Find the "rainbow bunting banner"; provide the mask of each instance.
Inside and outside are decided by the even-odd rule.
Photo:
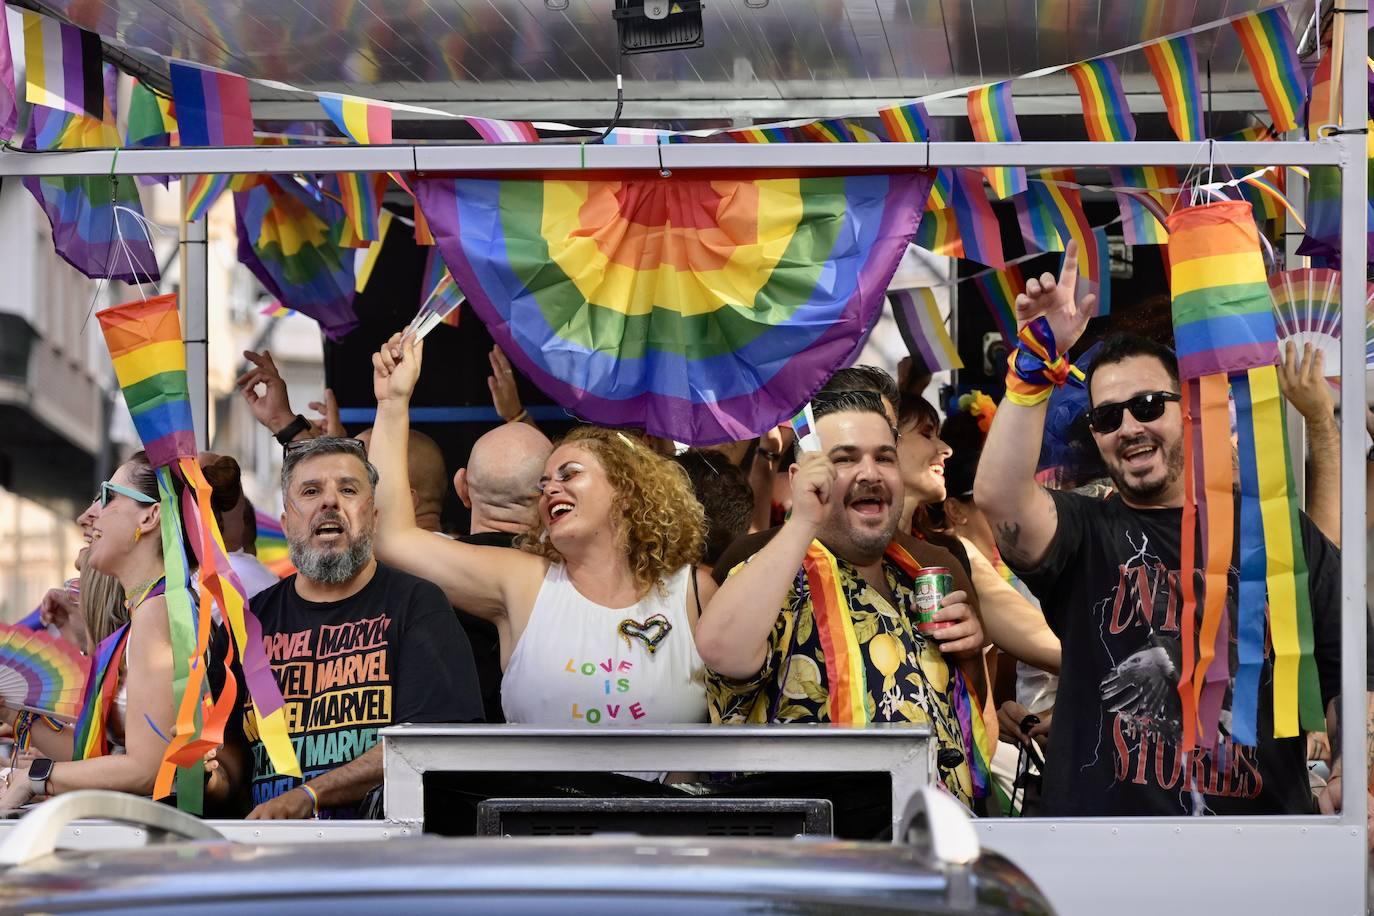
[[[1165,104],[1169,123],[1177,139],[1191,142],[1203,139],[1205,135],[1204,121],[1194,37],[1191,33],[1150,44],[1143,49]]]
[[[221,147],[254,145],[253,122],[247,79],[232,73],[173,59],[169,63],[173,98],[176,111],[181,146],[206,146]]]
[[[172,145],[172,139],[177,130],[171,99],[157,95],[140,82],[135,82],[131,93],[125,140],[125,145],[131,147],[164,147]]]
[[[731,141],[735,142],[755,144],[792,142],[794,133],[791,128],[781,127],[765,127],[757,126],[725,132],[722,136]]]
[[[903,105],[880,109],[878,114],[889,142],[925,142],[935,139],[931,120],[923,102],[917,101]]]
[[[1237,742],[1253,744],[1257,734],[1255,718],[1264,646],[1266,602],[1273,653],[1273,735],[1287,738],[1323,726],[1324,717],[1313,656],[1313,632],[1297,506],[1290,474],[1276,371],[1277,333],[1256,225],[1246,201],[1226,201],[1179,209],[1168,216],[1172,311],[1183,399],[1186,480],[1182,538],[1185,568],[1203,570],[1201,598],[1192,576],[1185,577],[1181,622],[1182,657],[1179,690],[1183,714],[1183,751],[1216,749],[1222,738],[1220,724],[1230,676],[1232,632],[1238,646],[1229,731]],[[1235,392],[1240,476],[1240,592],[1233,619],[1227,605],[1229,571],[1236,558],[1234,488],[1228,390]],[[1261,548],[1267,557],[1262,566],[1253,558]]]
[[[1150,189],[1178,187],[1178,173],[1173,167],[1145,166],[1121,166],[1108,169],[1112,184],[1117,187],[1143,189],[1138,193],[1115,192],[1121,213],[1124,241],[1130,245],[1167,244],[1167,231],[1159,214],[1168,212],[1176,195],[1154,192]],[[1157,206],[1149,206],[1149,201],[1142,200],[1147,195]]]
[[[982,177],[978,171],[971,169],[959,169],[954,173],[953,198],[952,208],[962,243],[964,257],[995,268],[1005,267],[999,222],[984,189]]]
[[[143,212],[136,184],[129,176],[68,176],[23,177],[22,182],[39,204],[50,222],[55,252],[87,277],[117,279],[127,283],[146,283],[159,279],[158,261],[142,225]],[[23,148],[44,151],[120,146],[117,132],[111,123],[38,105],[32,107]]]
[[[1080,301],[1087,293],[1098,293],[1100,261],[1095,237],[1082,205],[1080,193],[1074,185],[1076,181],[1072,170],[1048,170],[1041,171],[1039,184],[1043,194],[1042,199],[1045,203],[1062,241],[1066,244],[1072,239],[1078,242],[1080,272],[1076,295]]]
[[[1279,5],[1233,21],[1232,25],[1240,39],[1246,57],[1273,121],[1274,128],[1281,133],[1297,129],[1306,99],[1306,88],[1286,10]]]
[[[452,275],[498,344],[531,380],[563,407],[594,423],[643,426],[652,434],[698,445],[748,438],[786,421],[822,379],[854,357],[881,310],[887,286],[914,233],[932,177],[928,172],[847,176],[763,178],[681,176],[590,180],[575,174],[542,180],[431,178],[417,180],[418,199]]]
[[[1076,86],[1081,100],[1088,137],[1095,142],[1125,142],[1135,139],[1136,124],[1127,104],[1118,69],[1110,58],[1098,58],[1074,64],[1067,69]]]
[[[1060,252],[1064,250],[1064,244],[1059,235],[1051,210],[1051,205],[1047,202],[1045,189],[1041,182],[1031,181],[1026,192],[1014,196],[1013,200],[1022,237],[1028,252]]]
[[[308,192],[289,176],[267,175],[251,188],[235,193],[239,259],[279,302],[316,320],[330,340],[340,340],[359,323],[352,306],[355,292],[354,259],[351,251],[340,244],[346,222],[341,205]]]
[[[909,354],[929,373],[962,369],[963,363],[949,334],[932,290],[928,287],[890,291],[889,295],[893,316]]]
[[[300,767],[286,730],[284,703],[265,653],[258,617],[247,612],[243,586],[232,569],[210,504],[211,490],[197,461],[197,446],[192,426],[185,352],[175,292],[102,310],[97,315],[133,422],[156,473],[161,497],[161,539],[164,554],[165,592],[173,665],[172,695],[177,709],[175,723],[157,775],[152,796],[163,799],[176,789],[178,806],[199,813],[202,800],[204,754],[223,743],[225,725],[241,703],[235,673],[224,667],[224,687],[211,697],[206,669],[212,662],[207,652],[212,628],[212,606],[219,609],[241,663],[244,685],[257,713],[262,741],[276,771],[300,776]],[[187,557],[182,542],[190,543],[195,558]],[[185,496],[177,495],[179,480]]]
[[[941,257],[964,258],[964,248],[952,207],[937,210],[928,211],[923,215],[912,243]]]
[[[972,282],[981,295],[993,318],[997,329],[1009,345],[1014,345],[1017,338],[1017,322],[1015,308],[1015,298],[1025,290],[1024,279],[1018,265],[1009,265],[1006,269],[986,272],[975,275]]]
[[[365,247],[380,239],[380,220],[381,201],[384,194],[388,177],[385,173],[339,173],[337,177],[340,201],[350,228],[350,240],[354,243],[346,247]]]
[[[527,121],[517,121],[472,117],[463,118],[479,135],[486,143],[537,143],[541,139],[533,124]]]
[[[843,119],[832,118],[819,120],[801,125],[796,129],[802,141],[823,142],[855,142],[855,138],[848,125]]]
[[[330,93],[319,93],[318,97],[323,110],[338,129],[353,142],[363,145],[388,145],[392,143],[392,109],[375,101],[355,96]]]
[[[293,574],[297,571],[290,560],[288,543],[279,519],[260,509],[254,509],[256,528],[255,548],[257,558],[280,579]]]
[[[29,10],[19,10],[23,24],[23,45],[25,60],[26,100],[33,104],[99,119],[103,118],[105,106],[104,83],[102,72],[103,48],[99,35]]]
[[[666,132],[654,129],[616,127],[610,131],[602,142],[606,145],[646,145],[654,146],[662,144]],[[753,142],[772,142],[767,140],[752,141]]]
[[[199,174],[188,177],[191,183],[187,191],[186,206],[186,219],[193,222],[205,217],[213,204],[228,187],[233,176],[228,174]]]
[[[955,178],[955,170],[948,168],[939,168],[936,173],[926,204],[925,209],[929,211],[945,210],[953,205],[953,186]]]
[[[44,628],[36,630],[0,623],[0,700],[10,710],[24,710],[68,721],[75,721],[80,713],[81,701],[90,666],[89,660],[70,642],[50,635]]]
[[[1019,142],[1021,138],[1012,103],[1011,80],[975,88],[967,96],[968,115],[975,140],[979,142]],[[989,167],[982,170],[997,199],[1004,199],[1027,190],[1026,170],[1018,167]]]

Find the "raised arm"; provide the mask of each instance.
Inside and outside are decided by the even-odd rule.
[[[1003,558],[1017,567],[1032,567],[1044,557],[1057,532],[1057,515],[1052,498],[1034,479],[1043,436],[1049,391],[1016,393],[1009,374],[1009,391],[998,409],[982,451],[975,483],[975,501],[990,520]],[[1026,291],[1016,298],[1018,321],[1023,326],[1039,316],[1046,318],[1058,353],[1066,353],[1081,335],[1095,307],[1095,296],[1089,295],[1076,305],[1077,242],[1069,241],[1059,281],[1048,273],[1028,281]]]
[[[409,402],[421,369],[423,344],[396,334],[373,356],[375,393],[378,407],[368,454],[379,475],[376,497],[378,513],[376,552],[384,562],[438,584],[453,605],[491,620],[505,615],[522,584],[534,583],[535,588],[542,577],[542,561],[532,555],[502,548],[468,545],[441,537],[417,527],[410,492],[406,451],[409,438]]]
[[[695,634],[698,651],[706,665],[719,674],[742,681],[758,673],[766,658],[768,642],[784,599],[827,510],[836,475],[833,464],[822,453],[806,453],[792,479],[793,513],[775,537],[737,573],[729,578],[706,603]]]
[[[1282,353],[1278,373],[1279,386],[1284,396],[1303,417],[1306,429],[1309,478],[1306,489],[1306,511],[1320,531],[1336,546],[1340,546],[1340,433],[1335,416],[1332,392],[1324,377],[1324,357],[1321,351],[1306,343],[1300,354],[1291,339]]]

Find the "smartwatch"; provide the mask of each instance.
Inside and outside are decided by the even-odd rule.
[[[298,435],[310,427],[310,423],[303,415],[297,414],[291,423],[274,433],[274,437],[282,446],[286,446]]]
[[[31,790],[35,796],[49,795],[48,784],[54,764],[52,758],[40,757],[33,760],[30,764],[28,774]]]

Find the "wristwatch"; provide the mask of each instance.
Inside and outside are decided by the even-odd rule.
[[[28,774],[31,790],[35,796],[43,796],[48,794],[48,784],[54,764],[51,758],[41,757],[33,760],[30,764]]]
[[[296,436],[310,427],[310,423],[303,415],[297,414],[291,423],[273,434],[275,439],[283,446],[289,444]]]

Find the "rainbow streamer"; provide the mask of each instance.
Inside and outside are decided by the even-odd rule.
[[[967,97],[968,114],[974,137],[979,142],[1019,142],[1021,138],[1012,103],[1011,80],[979,87],[970,91]],[[982,170],[998,199],[1005,199],[1026,190],[1027,182],[1025,169],[1017,167],[989,167]]]
[[[650,433],[694,444],[743,439],[783,422],[823,378],[854,356],[882,307],[885,289],[914,233],[932,177],[927,171],[890,175],[760,178],[702,176],[516,179],[421,178],[416,184],[419,200],[454,279],[499,345],[531,380],[562,406],[598,424],[644,426]]]
[[[1030,182],[1028,190],[1014,197],[1013,202],[1022,236],[1028,252],[1059,252],[1064,250],[1064,244],[1060,237],[1048,203],[1043,185],[1039,182]]]
[[[949,334],[932,289],[918,288],[892,291],[889,296],[895,321],[909,354],[929,373],[962,369],[963,363]]]
[[[829,695],[829,717],[831,722],[847,725],[863,725],[872,721],[866,705],[867,689],[866,668],[842,585],[842,577],[835,557],[818,541],[813,541],[806,554],[803,565],[810,587],[813,615],[825,663],[826,684]]]
[[[294,574],[296,570],[290,559],[288,542],[278,519],[260,509],[254,509],[257,532],[255,542],[256,556],[267,568],[280,578]]]
[[[1081,100],[1088,137],[1095,142],[1123,142],[1133,140],[1136,134],[1136,124],[1127,104],[1118,69],[1113,61],[1107,58],[1099,58],[1074,64],[1067,69],[1075,84]]]
[[[90,663],[75,646],[65,640],[51,636],[43,629],[34,630],[0,623],[0,698],[10,710],[23,710],[70,721],[78,717]]]
[[[1042,199],[1046,205],[1062,241],[1066,244],[1072,239],[1078,243],[1080,272],[1075,296],[1080,300],[1088,293],[1099,293],[1101,284],[1100,261],[1096,239],[1081,202],[1081,197],[1077,188],[1069,186],[1076,183],[1072,170],[1043,170],[1040,177],[1039,185],[1043,193]]]
[[[1002,247],[1000,225],[984,190],[982,177],[977,171],[970,169],[959,169],[955,173],[952,209],[962,243],[964,257],[992,267],[1000,268],[1006,266]]]
[[[199,810],[202,786],[202,758],[207,751],[223,743],[224,726],[239,703],[236,677],[225,667],[225,685],[217,699],[209,697],[206,677],[212,606],[218,607],[231,633],[233,648],[242,660],[243,678],[258,715],[262,740],[278,772],[301,774],[286,728],[284,704],[263,648],[261,629],[256,617],[245,612],[244,590],[230,564],[210,504],[211,489],[196,460],[197,449],[191,422],[185,353],[174,293],[105,309],[97,313],[131,417],[158,476],[166,581],[166,600],[173,655],[173,695],[177,707],[176,722],[157,775],[154,798],[170,795],[175,779],[178,804],[189,810]],[[183,550],[183,524],[195,553],[196,585]],[[180,513],[173,477],[180,478],[186,487]]]
[[[1197,141],[1205,137],[1205,130],[1194,37],[1191,33],[1148,45],[1143,50],[1164,101],[1170,125],[1177,138],[1182,141]]]
[[[924,104],[918,100],[912,103],[880,109],[878,114],[889,142],[928,142],[934,138],[930,117]]]
[[[1274,128],[1281,133],[1296,129],[1306,100],[1306,89],[1286,11],[1278,6],[1254,13],[1232,22],[1259,88],[1273,121]]]
[[[392,143],[392,112],[390,108],[375,101],[355,96],[330,93],[319,93],[318,97],[323,110],[339,130],[354,142],[363,145],[388,145]]]
[[[980,293],[992,316],[996,327],[1008,344],[1014,346],[1017,339],[1017,322],[1015,308],[1016,297],[1026,289],[1024,279],[1018,265],[1009,265],[1006,269],[982,273],[973,277],[973,283]]]
[[[926,212],[921,220],[912,243],[939,256],[959,258],[964,257],[964,247],[952,207]]]
[[[1187,575],[1181,612],[1183,660],[1179,689],[1183,712],[1184,750],[1213,748],[1220,739],[1218,723],[1229,679],[1229,642],[1232,624],[1242,645],[1233,696],[1241,689],[1258,690],[1258,678],[1254,676],[1256,615],[1263,615],[1259,570],[1263,567],[1274,654],[1274,736],[1292,737],[1302,728],[1320,727],[1323,717],[1312,652],[1312,627],[1292,483],[1289,479],[1276,372],[1277,336],[1255,224],[1245,201],[1226,201],[1178,210],[1169,216],[1172,309],[1184,405],[1187,480],[1183,533],[1185,567],[1204,569],[1200,622],[1196,589]],[[1228,386],[1239,391],[1238,413],[1251,421],[1238,440],[1250,450],[1240,453],[1241,518],[1252,525],[1240,542],[1241,586],[1235,621],[1229,619],[1226,604],[1229,571],[1235,550]],[[1252,716],[1258,705],[1252,695],[1234,699],[1232,715]],[[1255,519],[1263,519],[1265,561],[1261,568],[1253,531]],[[1254,738],[1254,720],[1231,725],[1234,737]],[[1201,564],[1192,558],[1196,525],[1203,554]]]

